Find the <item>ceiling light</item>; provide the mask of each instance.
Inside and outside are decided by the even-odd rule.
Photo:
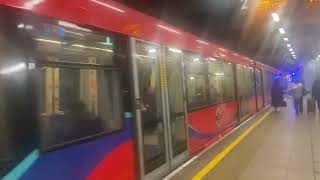
[[[46,39],[36,38],[38,39],[34,39],[37,41],[49,43],[56,44],[61,44],[59,45],[63,44],[67,44],[67,43],[59,41],[52,40]]]
[[[81,27],[75,24],[63,21],[58,21],[58,23],[61,27],[62,26],[74,29],[81,30],[82,31],[91,32],[91,30],[84,28]]]
[[[212,58],[207,58],[207,60],[217,61],[216,60],[218,59]]]
[[[292,44],[287,44],[287,48],[288,46],[290,49],[291,45]]]
[[[153,48],[151,49],[149,49],[148,52],[151,53],[155,53],[157,50]]]
[[[9,74],[22,70],[26,68],[26,64],[24,63],[18,63],[18,64],[4,68],[0,70],[0,74],[6,75],[4,74]]]
[[[25,27],[23,23],[20,23],[16,26],[20,29],[21,29]]]
[[[223,73],[215,73],[216,76],[223,76],[225,74]]]
[[[271,14],[273,19],[275,22],[279,22],[280,18],[278,14],[277,13],[273,13]]]
[[[292,52],[290,53],[293,55],[296,53]]]
[[[179,49],[171,48],[169,48],[169,51],[176,53],[181,53],[183,52]]]
[[[201,59],[197,58],[192,59],[195,61],[199,61]]]
[[[292,52],[293,50],[294,49],[290,48],[289,51]]]
[[[283,28],[279,28],[279,32],[282,34],[285,34],[285,30]]]
[[[109,52],[111,52],[112,54],[113,50],[100,48],[88,46],[83,45],[79,44],[73,44],[72,47],[86,48],[87,49],[99,50]]]
[[[80,36],[84,36],[84,34],[71,31],[65,30],[63,31],[65,32],[76,35]]]
[[[289,39],[287,38],[283,38],[284,41],[289,41]]]

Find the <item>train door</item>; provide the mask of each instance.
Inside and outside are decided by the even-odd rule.
[[[253,110],[253,108],[257,108],[255,106],[255,101],[253,104],[252,97],[254,97],[255,92],[254,91],[254,86],[252,69],[249,67],[247,67],[237,64],[236,67],[237,84],[238,94],[238,100],[240,121],[241,121],[247,118]]]
[[[136,104],[136,119],[137,147],[140,179],[159,179],[166,175],[174,168],[183,162],[188,158],[187,147],[187,142],[186,123],[182,68],[182,63],[179,59],[178,51],[175,52],[178,54],[169,54],[169,48],[163,48],[159,45],[134,39],[131,39],[132,57],[132,68],[134,84],[134,92]]]
[[[257,105],[257,109],[260,110],[263,108],[264,101],[263,90],[262,73],[260,69],[255,69],[255,81],[256,91]]]
[[[237,64],[236,67],[237,86],[238,93],[238,97],[239,115],[241,120],[245,115],[247,110],[246,109],[246,91],[245,93],[246,87],[246,83],[244,75],[245,77],[244,69],[241,65]]]

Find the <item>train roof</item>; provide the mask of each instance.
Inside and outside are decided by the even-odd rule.
[[[226,61],[253,67],[255,64],[259,68],[274,72],[278,70],[270,66],[251,59],[217,44],[200,38],[190,33],[186,32],[160,20],[144,14],[112,0],[0,0],[0,4],[30,11],[39,14],[58,18],[64,20],[87,26],[94,26],[103,29],[116,32],[137,38],[159,43],[171,47],[173,47],[202,54],[207,57],[221,57]]]

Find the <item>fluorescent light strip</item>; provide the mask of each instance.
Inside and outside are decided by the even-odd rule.
[[[89,52],[87,51],[81,50],[69,48],[64,48],[64,49],[72,51],[76,51],[83,52]]]
[[[177,34],[181,34],[182,33],[178,31],[163,25],[159,24],[157,26],[163,29]]]
[[[85,35],[81,33],[71,32],[73,31],[64,30],[65,32],[76,35],[80,36],[84,36]]]
[[[85,48],[89,49],[98,50],[109,52],[111,52],[112,54],[113,50],[100,48],[88,46],[83,45],[79,44],[73,44],[72,46],[74,47]]]
[[[169,51],[176,53],[182,53],[182,50],[174,48],[169,48]]]
[[[216,76],[223,76],[225,74],[223,73],[215,73]]]
[[[113,6],[104,2],[102,2],[95,0],[89,0],[91,1],[102,6],[106,7],[121,13],[125,13],[125,11],[119,8]]]
[[[0,70],[0,74],[6,75],[4,74],[10,74],[16,72],[17,72],[26,68],[27,67],[25,63],[18,63],[18,64],[4,68]]]
[[[82,31],[91,32],[91,30],[84,28],[81,27],[75,24],[63,21],[58,21],[58,23],[60,26],[69,27],[67,28],[77,29]]]
[[[67,44],[67,43],[59,41],[44,39],[39,38],[35,39],[36,41],[50,43],[55,44],[59,44],[59,45],[63,44]]]
[[[218,59],[212,58],[207,58],[207,60],[217,61],[216,60]]]
[[[137,54],[135,56],[146,58],[156,59],[156,57],[149,56]]]
[[[290,49],[291,45],[292,44],[287,44],[287,48],[288,46]]]
[[[287,38],[283,38],[284,41],[289,41],[289,39]]]
[[[201,40],[195,40],[198,42],[202,44],[209,45],[209,43]]]

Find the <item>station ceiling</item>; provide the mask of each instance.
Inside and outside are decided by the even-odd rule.
[[[286,69],[304,64],[305,62],[315,58],[320,54],[320,42],[318,36],[320,33],[320,0],[117,0],[127,5],[154,17],[161,19],[184,30],[206,39],[210,40],[250,57],[279,68]],[[270,15],[275,12],[278,13],[280,18],[280,22],[275,22]],[[287,44],[290,44],[296,55],[296,59],[293,58],[291,53]],[[279,33],[280,26],[284,29],[286,34]],[[284,36],[290,41],[283,41]]]

